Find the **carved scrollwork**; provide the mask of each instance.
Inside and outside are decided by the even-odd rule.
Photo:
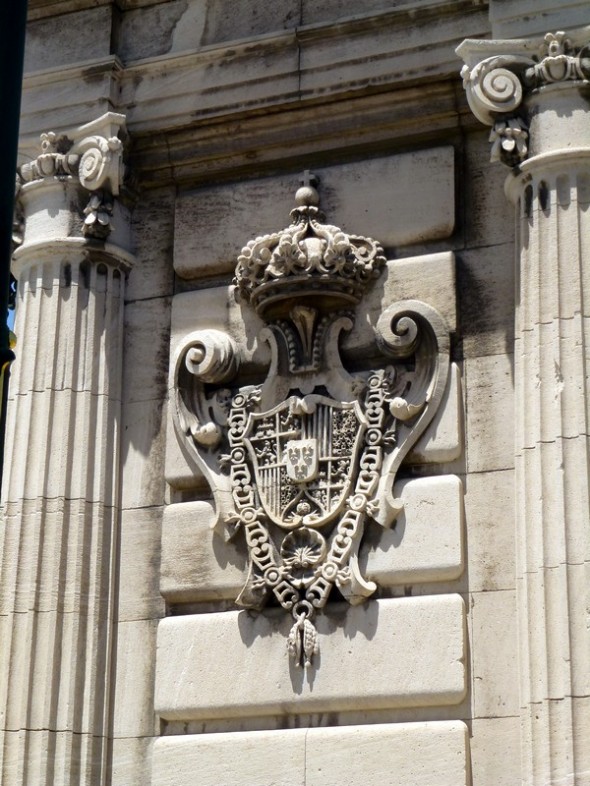
[[[552,84],[579,81],[587,82],[590,77],[590,46],[588,42],[576,42],[562,30],[555,33],[547,33],[536,47],[534,41],[506,42],[482,42],[466,40],[455,50],[465,61],[461,73],[468,101],[473,114],[483,123],[493,127],[490,137],[492,143],[492,160],[499,160],[511,167],[516,166],[526,159],[528,152],[528,126],[523,105],[527,96],[533,91]],[[499,49],[501,54],[485,57],[479,57],[494,48]],[[511,46],[520,51],[506,51]]]
[[[116,136],[105,137],[98,135],[94,135],[83,139],[73,147],[73,152],[79,155],[78,175],[81,185],[89,191],[94,191],[108,187],[113,195],[117,195],[123,178],[123,165],[122,156],[123,142]]]
[[[494,57],[483,61],[470,70],[467,65],[463,66],[461,73],[471,109],[477,118],[486,125],[492,125],[498,113],[505,114],[512,113],[520,107],[523,96],[522,78],[517,71],[517,67],[522,72],[530,63],[529,58],[507,57]],[[510,68],[504,67],[510,64]]]
[[[260,609],[272,599],[294,617],[288,641],[288,650],[298,665],[311,666],[320,648],[313,620],[332,596],[339,595],[352,604],[361,603],[378,589],[360,570],[357,553],[369,520],[391,527],[402,504],[392,496],[397,469],[433,417],[445,387],[450,343],[443,320],[434,309],[412,300],[388,308],[377,324],[376,339],[384,367],[352,371],[343,366],[338,336],[354,327],[352,305],[385,262],[380,245],[371,240],[343,234],[337,227],[316,223],[319,212],[316,190],[307,185],[299,191],[292,227],[250,242],[239,258],[235,279],[243,297],[268,323],[258,338],[270,345],[271,360],[265,381],[241,386],[235,381],[238,354],[231,338],[218,330],[204,330],[188,336],[177,353],[175,379],[177,429],[205,469],[217,495],[219,515],[232,533],[242,529],[249,553],[249,576],[236,602],[243,607]]]
[[[77,180],[90,194],[89,201],[84,211],[83,231],[85,236],[103,240],[112,230],[113,197],[119,194],[123,181],[123,142],[119,135],[123,133],[125,116],[109,112],[97,120],[66,134],[59,135],[53,132],[42,133],[40,137],[41,152],[37,158],[21,167],[20,174],[25,183],[52,178]]]
[[[419,301],[406,301],[393,304],[384,311],[377,324],[377,339],[383,351],[397,358],[410,347],[414,353],[415,367],[412,382],[402,395],[393,395],[389,401],[390,412],[400,423],[401,433],[410,426],[410,431],[389,453],[384,463],[379,489],[379,496],[382,501],[373,518],[384,526],[391,526],[401,508],[401,501],[393,497],[393,482],[404,457],[420,438],[436,414],[445,391],[448,377],[450,348],[448,329],[444,320],[435,309]]]
[[[183,433],[190,436],[195,443],[205,448],[214,448],[221,442],[221,427],[227,424],[227,416],[229,392],[222,388],[216,390],[208,396],[206,392],[205,383],[217,385],[232,379],[237,372],[239,365],[238,355],[234,342],[229,335],[218,330],[209,329],[191,333],[185,340],[177,353],[175,368],[175,390],[177,394],[177,406],[178,422]]]

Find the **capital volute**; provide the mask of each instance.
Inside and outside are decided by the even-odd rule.
[[[61,135],[51,132],[42,133],[40,137],[41,153],[33,160],[23,165],[19,171],[23,184],[22,195],[25,199],[27,190],[49,185],[53,182],[72,182],[87,193],[88,201],[84,209],[83,236],[103,240],[111,233],[114,197],[120,193],[124,177],[123,144],[125,136],[125,115],[108,112],[99,118]]]
[[[576,101],[580,100],[578,87],[590,84],[590,26],[575,31],[548,33],[542,38],[495,41],[466,39],[456,50],[465,63],[461,72],[469,106],[478,120],[491,127],[490,140],[492,144],[491,159],[501,161],[509,167],[518,166],[532,155],[545,152],[542,144],[535,144],[531,119],[543,108],[555,103],[555,111],[559,113],[564,109],[560,103],[566,93],[574,95]]]

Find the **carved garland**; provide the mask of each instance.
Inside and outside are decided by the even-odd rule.
[[[383,313],[376,329],[376,342],[383,360],[380,368],[350,373],[341,363],[339,336],[354,327],[351,309],[386,263],[381,247],[371,239],[347,235],[338,228],[322,224],[316,189],[308,185],[298,191],[292,225],[283,231],[251,241],[241,253],[236,270],[236,288],[268,323],[260,338],[269,343],[272,357],[265,382],[242,387],[235,381],[240,361],[232,338],[218,330],[205,330],[189,335],[176,356],[174,420],[178,433],[211,483],[219,516],[231,537],[243,530],[249,554],[249,576],[236,602],[243,607],[260,609],[272,599],[294,617],[287,649],[297,664],[309,666],[320,650],[314,619],[336,590],[349,602],[357,605],[376,591],[376,585],[362,576],[356,556],[369,518],[389,528],[403,506],[392,494],[397,469],[435,414],[447,382],[449,342],[444,322],[435,310],[415,301],[393,304]]]

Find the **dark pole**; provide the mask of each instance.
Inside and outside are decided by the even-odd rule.
[[[2,118],[0,122],[0,149],[4,157],[0,171],[0,397],[0,486],[3,472],[6,413],[10,364],[15,357],[10,345],[10,335],[7,322],[10,281],[10,263],[12,251],[12,237],[20,110],[22,87],[25,35],[27,11],[27,0],[3,0],[0,4],[0,106],[2,110]]]

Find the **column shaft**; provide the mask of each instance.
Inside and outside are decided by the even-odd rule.
[[[82,244],[41,250],[20,273],[15,331],[19,339],[18,358],[14,365],[9,416],[4,493],[6,520],[3,536],[0,587],[0,620],[4,627],[0,655],[0,710],[3,719],[2,784],[104,784],[108,757],[116,573],[115,568],[119,506],[118,494],[124,275],[107,256]]]
[[[590,402],[590,158],[583,164],[525,162],[518,201],[519,237],[515,362],[516,414],[517,583],[519,595],[521,700],[523,723],[523,783],[574,786],[590,783],[590,753],[583,730],[590,728],[590,650],[588,638],[590,571],[590,453],[588,439]]]

